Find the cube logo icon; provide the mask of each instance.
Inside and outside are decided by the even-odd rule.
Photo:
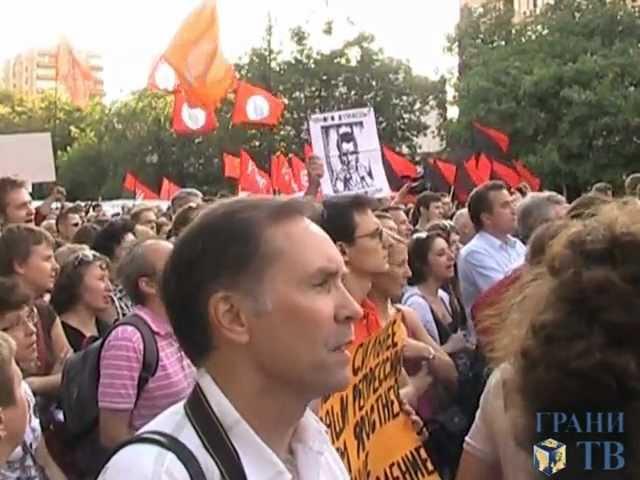
[[[536,469],[548,476],[551,476],[560,471],[566,468],[566,445],[551,439],[547,439],[533,446],[533,462]]]

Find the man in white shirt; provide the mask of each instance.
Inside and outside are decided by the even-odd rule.
[[[305,217],[307,208],[304,202],[273,199],[235,199],[220,202],[203,213],[178,241],[164,273],[162,292],[174,331],[184,351],[200,370],[196,389],[214,412],[236,451],[247,479],[300,479],[329,480],[349,478],[321,423],[307,407],[311,401],[347,387],[350,382],[350,359],[347,349],[353,339],[353,322],[362,316],[362,310],[348,293],[342,282],[346,269],[341,255],[328,236]],[[119,451],[109,462],[99,478],[103,480],[189,479],[187,470],[174,453],[149,444],[132,444]],[[143,430],[167,432],[178,438],[196,457],[208,479],[222,478],[216,463],[206,449],[208,429],[194,416],[185,414],[185,402],[180,402],[157,417]]]
[[[481,294],[516,268],[524,263],[526,248],[519,240],[512,236],[516,228],[516,210],[505,184],[499,181],[491,181],[475,189],[469,197],[468,206],[469,215],[477,231],[476,235],[461,251],[458,262],[458,271],[461,287],[462,300],[469,319],[471,309],[475,301]]]

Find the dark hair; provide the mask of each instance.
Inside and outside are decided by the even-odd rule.
[[[202,193],[198,190],[193,188],[184,188],[177,192],[171,199],[171,209],[173,213],[175,213],[184,206],[179,204],[184,203],[182,202],[190,203],[188,200],[192,198],[198,198],[200,201],[203,197]]]
[[[195,365],[200,365],[204,358],[212,351],[214,342],[209,320],[208,301],[214,293],[227,289],[233,289],[255,298],[265,271],[272,262],[272,251],[265,238],[268,231],[281,223],[297,217],[307,216],[309,208],[305,201],[297,200],[282,200],[274,198],[244,198],[219,201],[206,209],[178,239],[164,271],[161,292],[174,331],[184,351]]]
[[[152,258],[147,253],[145,247],[151,242],[157,242],[163,240],[155,239],[148,239],[137,243],[127,252],[118,266],[117,273],[117,277],[120,284],[134,304],[139,305],[145,305],[146,301],[144,294],[140,291],[139,284],[140,277],[150,277],[157,278],[159,273],[156,269]]]
[[[9,276],[15,274],[14,267],[15,263],[23,263],[28,260],[34,247],[45,244],[53,248],[55,244],[53,237],[44,229],[30,225],[19,224],[21,225],[12,225],[6,228],[0,237],[0,275],[5,276]]]
[[[169,238],[178,237],[198,216],[207,206],[204,204],[194,204],[190,203],[182,207],[176,214],[171,225],[168,236]]]
[[[82,208],[76,205],[70,205],[72,206],[62,208],[57,216],[55,221],[56,229],[59,233],[60,228],[60,224],[64,221],[66,221],[69,216],[74,214],[81,215],[83,212]]]
[[[98,232],[100,231],[100,227],[92,223],[86,223],[80,227],[73,236],[72,243],[90,246],[92,245]]]
[[[2,216],[6,215],[7,201],[7,196],[12,192],[16,190],[26,188],[26,183],[24,180],[14,177],[0,177],[0,215]]]
[[[493,210],[493,206],[489,195],[494,192],[504,191],[508,191],[506,185],[501,181],[494,180],[475,188],[471,193],[468,200],[468,210],[470,218],[477,231],[481,231],[483,229],[482,214],[488,213],[491,214]]]
[[[450,242],[450,238],[452,234],[458,234],[458,230],[453,222],[449,220],[441,220],[431,223],[426,229],[426,233],[434,233],[439,234],[448,242]]]
[[[350,195],[346,196],[334,197],[323,201],[321,210],[318,217],[313,219],[330,237],[334,243],[343,242],[347,244],[352,244],[355,240],[356,228],[357,228],[355,215],[369,210],[373,211],[375,208],[375,202],[369,197],[362,195]]]
[[[60,315],[64,314],[73,308],[79,300],[80,292],[87,268],[91,265],[97,263],[104,264],[105,268],[109,269],[109,260],[104,256],[92,251],[82,251],[73,255],[62,265],[53,289],[50,302],[55,311]]]
[[[12,277],[0,277],[0,315],[1,315],[18,310],[30,303],[30,295],[22,286],[18,280]]]
[[[412,225],[416,226],[420,220],[421,214],[421,210],[424,209],[429,210],[431,204],[441,202],[443,198],[441,193],[428,191],[422,193],[416,198],[416,202],[415,207],[412,213],[411,221]]]
[[[408,251],[409,265],[411,272],[411,276],[408,281],[409,286],[416,286],[426,281],[430,275],[428,257],[433,245],[438,238],[447,241],[446,237],[440,232],[434,232],[427,233],[421,232],[413,235],[409,243]]]
[[[134,234],[135,226],[128,218],[119,218],[108,222],[106,226],[99,231],[96,236],[92,245],[92,249],[112,260],[115,254],[116,250],[120,245],[127,234]]]

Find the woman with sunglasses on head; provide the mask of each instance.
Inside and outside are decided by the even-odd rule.
[[[108,323],[99,319],[99,315],[110,308],[112,287],[109,278],[109,262],[107,258],[93,251],[82,251],[70,257],[62,266],[60,273],[54,287],[51,299],[51,303],[61,319],[63,328],[69,343],[75,352],[80,351],[94,340],[105,334],[109,327]]]

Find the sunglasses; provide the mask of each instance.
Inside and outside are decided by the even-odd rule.
[[[98,253],[93,251],[82,251],[73,255],[71,259],[73,262],[73,267],[78,268],[81,266],[98,262],[106,262],[104,257]]]

